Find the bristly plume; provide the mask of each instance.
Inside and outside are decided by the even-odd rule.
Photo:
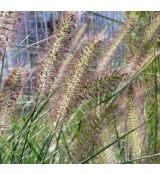
[[[75,37],[71,43],[70,49],[68,53],[66,53],[66,59],[63,61],[59,71],[56,77],[55,78],[54,85],[59,85],[62,79],[67,77],[66,76],[66,75],[68,71],[67,69],[70,64],[71,64],[73,59],[74,59],[75,55],[75,54],[80,46],[81,46],[82,42],[81,44],[82,41],[81,41],[90,24],[90,18],[87,22],[80,26],[78,28],[75,32]]]
[[[130,32],[137,21],[137,19],[133,18],[129,18],[126,23],[122,26],[120,32],[117,33],[109,44],[107,50],[106,48],[106,52],[103,55],[102,59],[100,61],[99,59],[99,63],[98,65],[96,74],[101,75],[102,75],[104,71],[107,64],[114,55],[116,51],[129,32]]]
[[[134,91],[132,87],[130,87],[128,91],[128,105],[129,109],[128,114],[128,127],[129,131],[137,127],[138,126],[140,122],[139,121],[140,119],[138,115],[138,107],[136,103]],[[142,147],[141,140],[141,136],[140,129],[139,129],[135,131],[129,136],[129,145],[131,146],[133,154],[133,158],[137,158],[141,156],[141,151]]]
[[[72,110],[72,108],[77,106],[83,103],[83,101],[89,101],[96,97],[101,96],[105,94],[109,96],[118,86],[121,81],[123,77],[124,76],[115,71],[106,76],[102,77],[98,79],[92,80],[86,83],[79,87],[75,90],[75,94],[69,107],[68,111],[71,110]]]
[[[61,55],[63,55],[67,46],[66,42],[68,37],[71,32],[74,27],[75,29],[75,25],[77,13],[75,12],[66,12],[55,34],[48,47],[48,51],[43,55],[41,56],[42,58],[37,71],[38,71],[38,75],[36,75],[36,78],[38,82],[37,84],[38,88],[38,94],[39,92],[42,96],[47,92],[51,90],[50,87],[51,86],[54,79],[54,75],[52,75],[52,74],[54,70],[52,69],[57,68],[56,63],[59,57],[61,60]]]
[[[94,111],[90,111],[87,115],[87,116],[82,123],[80,130],[80,134],[79,138],[76,138],[72,144],[70,148],[71,155],[73,160],[72,161],[71,159],[72,163],[78,163],[84,160],[89,155],[92,148],[92,144],[95,139],[100,136],[101,131],[106,127],[111,129],[112,125],[116,115],[116,105],[110,105],[110,107],[106,110],[99,116],[94,113]],[[111,128],[110,126],[111,124]]]
[[[143,69],[143,68],[147,63],[147,65],[151,63],[155,58],[155,57],[159,55],[159,50],[157,50],[155,54],[150,50],[147,48],[148,44],[153,40],[156,34],[157,33],[160,26],[160,15],[156,16],[158,17],[155,17],[150,25],[146,27],[144,32],[143,36],[140,37],[139,41],[140,42],[135,44],[137,44],[136,47],[135,54],[134,54],[132,59],[131,60],[129,59],[127,60],[128,68],[128,70],[126,66],[126,69],[124,71],[128,72],[128,73],[130,77],[134,75],[137,71]],[[149,51],[146,51],[147,50]]]
[[[1,133],[5,131],[8,127],[9,129],[10,121],[10,115],[13,111],[15,107],[17,101],[22,91],[22,88],[26,80],[26,78],[25,76],[27,72],[26,73],[26,69],[25,69],[18,67],[12,70],[8,76],[8,77],[4,83],[3,89],[0,92],[0,123]]]
[[[65,116],[67,112],[67,109],[75,92],[75,90],[79,84],[81,80],[81,78],[84,72],[88,66],[93,57],[94,57],[97,47],[103,41],[105,37],[105,36],[104,32],[102,36],[102,32],[99,36],[99,34],[92,40],[88,42],[82,51],[82,52],[77,60],[73,69],[72,73],[68,79],[65,85],[65,89],[62,90],[58,103],[56,101],[56,105],[54,102],[54,107],[55,111],[53,112],[53,116],[57,118],[58,120],[59,125],[62,125],[63,122],[67,120],[67,116]]]
[[[153,53],[154,52],[149,50],[148,52],[142,54],[141,56],[141,54],[137,55],[136,53],[135,57],[131,63],[127,66],[126,67],[122,72],[126,72],[128,74],[128,78],[129,80],[133,77],[137,75],[143,71],[156,57],[160,55],[160,51],[155,51],[157,52]]]
[[[15,12],[5,11],[1,11],[0,14],[0,59],[4,56],[6,48],[7,50],[8,48],[14,40],[13,40],[15,32],[16,32],[17,26],[19,22],[20,18],[21,14],[22,16],[21,12]]]

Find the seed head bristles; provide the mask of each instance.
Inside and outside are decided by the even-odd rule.
[[[149,50],[148,52],[143,55],[139,56],[139,61],[138,59],[134,59],[136,60],[134,61],[127,66],[129,67],[127,67],[122,71],[125,72],[129,75],[128,76],[129,80],[131,77],[135,76],[144,70],[156,57],[160,55],[160,51],[156,51],[154,54],[153,52]],[[136,57],[137,58],[138,58],[138,56]],[[142,58],[144,59],[141,59]]]
[[[148,27],[146,27],[146,31],[145,29],[144,33],[142,37],[142,41],[141,39],[140,45],[138,45],[138,47],[142,47],[146,42],[151,40],[155,35],[154,34],[156,33],[160,26],[160,15],[158,15],[158,16],[154,18]]]
[[[89,23],[89,22],[86,23],[82,25],[84,26],[80,27],[80,28],[77,32],[77,33],[74,39],[73,40],[71,47],[70,46],[71,51],[67,54],[66,58],[63,62],[59,72],[57,76],[56,77],[54,84],[59,85],[60,82],[62,77],[63,77],[64,73],[66,70],[68,66],[71,62],[71,61],[74,57],[76,55],[74,55],[79,48],[81,44],[81,41],[80,41],[82,37],[86,31],[88,27]]]
[[[83,126],[80,131],[80,137],[76,139],[75,139],[70,148],[71,155],[73,159],[72,161],[77,163],[80,162],[86,158],[90,151],[90,146],[94,139],[99,136],[104,127],[104,126],[109,128],[113,120],[114,120],[116,105],[111,105],[101,116],[97,116],[94,112],[95,111],[90,111],[90,112],[84,120],[82,124]]]
[[[128,78],[126,79],[130,80],[131,78],[131,77],[135,76],[144,70],[155,58],[156,57],[160,54],[160,52],[158,49],[155,54],[150,50],[149,51],[147,47],[147,51],[148,50],[146,53],[146,47],[151,40],[155,38],[154,37],[160,26],[160,15],[157,16],[157,17],[153,19],[152,23],[148,26],[146,28],[144,34],[139,40],[139,44],[137,44],[137,48],[135,52],[135,54],[132,59],[128,59],[130,60],[128,63],[127,61],[127,66],[122,70],[123,74],[125,71],[128,75]],[[131,60],[133,62],[130,62]],[[127,80],[126,82],[128,82]]]
[[[112,93],[115,88],[116,90],[117,85],[119,85],[119,83],[122,79],[123,75],[118,74],[117,72],[112,72],[114,73],[110,73],[110,75],[103,77],[99,78],[98,80],[96,79],[86,83],[81,86],[75,90],[75,94],[68,108],[69,108],[70,111],[67,112],[71,112],[73,108],[73,107],[77,107],[79,105],[83,103],[83,101],[87,101],[88,102],[94,98],[102,95],[106,93],[108,95]]]
[[[39,79],[39,92],[40,90],[42,97],[45,92],[47,87],[46,88],[47,82],[51,83],[50,81],[50,77],[54,78],[51,75],[54,64],[57,59],[57,57],[61,52],[61,48],[63,51],[63,45],[70,32],[70,31],[74,24],[75,23],[76,13],[72,12],[67,12],[60,25],[59,29],[56,33],[54,39],[49,45],[49,52],[42,56],[43,61],[42,61],[41,65],[40,69],[41,68],[39,75],[38,73]],[[47,90],[48,92],[48,89]]]
[[[135,96],[134,92],[132,87],[130,87],[128,93],[128,105],[129,109],[128,114],[128,121],[127,121],[129,130],[133,130],[132,129],[137,127],[139,125],[140,121],[139,121],[140,119],[138,115],[138,107],[136,103]],[[141,156],[141,150],[142,146],[141,141],[141,136],[140,129],[139,129],[135,131],[130,135],[130,137],[129,142],[132,148],[133,154],[133,158],[136,158]]]
[[[78,58],[85,46],[89,39],[85,33],[88,29],[90,24],[91,24],[91,20],[89,17],[88,21],[81,26],[79,28],[75,35],[75,39],[74,37],[72,44],[70,48],[70,50],[67,54],[66,58],[63,62],[60,68],[60,70],[58,74],[55,78],[55,80],[54,84],[59,85],[60,85],[60,81],[64,78],[64,79],[67,79],[67,76],[70,76],[70,72],[76,63],[77,61],[76,57],[77,58]],[[100,36],[101,37],[104,35]],[[64,74],[64,77],[63,76]]]
[[[10,119],[10,115],[13,111],[15,107],[17,99],[19,98],[19,96],[21,93],[23,85],[26,80],[26,78],[25,76],[27,72],[25,72],[25,69],[18,67],[12,70],[4,84],[3,88],[0,92],[0,118],[1,132],[7,127],[9,127]]]
[[[62,89],[64,89],[65,86],[68,80],[74,73],[74,68],[77,63],[79,58],[86,46],[89,40],[87,36],[86,35],[85,33],[84,35],[77,44],[75,48],[70,49],[70,53],[69,51],[67,55],[66,54],[66,58],[62,63],[60,69],[58,72],[58,73],[55,77],[53,86],[52,90],[53,89],[56,87],[58,87],[58,89],[62,92],[61,88]]]
[[[78,60],[74,68],[73,72],[71,76],[67,81],[66,85],[64,86],[66,87],[62,93],[61,92],[61,96],[59,100],[57,108],[55,110],[54,115],[58,120],[60,124],[58,125],[62,125],[62,122],[63,124],[66,119],[67,121],[67,116],[65,116],[67,111],[67,109],[71,101],[73,94],[74,96],[75,88],[78,86],[82,76],[85,70],[88,66],[94,54],[98,44],[102,41],[102,37],[98,37],[100,36],[96,37],[95,36],[94,40],[89,42],[83,50],[82,54],[80,55]]]
[[[151,24],[145,28],[144,33],[140,38],[138,43],[136,43],[135,52],[135,56],[134,54],[132,59],[127,58],[127,64],[130,64],[130,60],[134,62],[131,62],[131,65],[135,64],[136,66],[137,62],[139,64],[145,60],[143,58],[146,53],[146,48],[148,51],[147,45],[148,47],[148,45],[152,40],[153,39],[154,39],[156,33],[160,26],[160,15],[153,19],[153,20]]]
[[[16,32],[17,26],[21,16],[21,12],[13,12],[5,11],[1,11],[0,14],[0,49],[1,47],[0,52],[0,56],[3,56],[6,49],[11,45],[14,40],[13,37],[14,39],[14,33]]]
[[[95,39],[95,42],[102,41],[100,40],[104,41],[103,40],[108,38],[107,28],[109,27],[107,27],[99,33],[97,35]]]
[[[122,42],[125,38],[128,33],[133,27],[135,23],[138,20],[131,18],[129,19],[128,19],[126,23],[122,26],[120,32],[117,33],[111,42],[106,50],[106,52],[105,52],[103,57],[102,60],[100,60],[98,65],[96,74],[101,75],[105,69],[105,68],[107,64],[114,55],[117,49]]]

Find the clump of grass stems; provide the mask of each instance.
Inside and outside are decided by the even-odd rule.
[[[102,160],[103,163],[111,162],[112,163],[137,163],[149,162],[150,158],[158,157],[159,146],[158,123],[159,111],[158,101],[159,91],[158,87],[159,63],[159,49],[156,39],[160,25],[160,14],[154,15],[152,21],[143,26],[143,36],[137,35],[139,43],[133,41],[135,52],[130,55],[128,50],[126,60],[118,70],[105,71],[106,66],[110,66],[109,63],[115,55],[116,51],[132,31],[134,32],[139,24],[138,16],[129,18],[127,20],[108,45],[104,53],[100,56],[99,51],[108,35],[105,29],[100,32],[95,34],[91,39],[87,37],[88,29],[91,23],[91,18],[85,24],[78,24],[77,21],[81,16],[82,13],[74,12],[66,12],[63,18],[55,31],[53,38],[49,42],[48,48],[43,54],[39,56],[38,61],[33,69],[33,75],[36,81],[35,88],[36,90],[29,110],[22,110],[23,107],[16,102],[25,96],[24,88],[28,80],[28,69],[19,66],[13,69],[8,76],[0,91],[0,107],[1,123],[0,146],[0,163],[98,163]],[[144,103],[138,106],[136,94],[137,86],[137,81],[143,89],[154,102],[152,104]],[[91,78],[84,81],[88,69],[95,59],[98,64]],[[145,116],[139,123],[139,109]],[[147,83],[153,81],[152,76],[146,76],[148,72],[154,75],[154,89],[152,83]],[[108,160],[109,154],[114,155],[113,160]],[[150,145],[144,144],[142,138],[145,138]],[[9,20],[10,14],[4,14]],[[149,68],[154,64],[154,69]],[[151,162],[158,161],[156,158]],[[154,53],[152,48],[154,42]],[[17,15],[15,11],[13,15]],[[143,128],[143,132],[139,131]],[[126,94],[124,101],[124,94]],[[149,107],[147,111],[144,110]]]

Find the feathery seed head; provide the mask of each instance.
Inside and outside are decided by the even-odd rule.
[[[39,79],[37,85],[39,86],[38,89],[42,96],[46,93],[44,92],[48,92],[48,83],[53,83],[53,81],[50,81],[54,79],[53,70],[58,60],[59,58],[60,60],[63,54],[64,54],[63,51],[66,46],[66,42],[68,37],[74,26],[76,17],[76,13],[74,12],[67,12],[69,13],[65,13],[64,17],[61,22],[59,26],[59,28],[56,32],[54,37],[50,43],[48,52],[43,55],[42,56],[42,60],[39,69],[39,71],[37,79]]]
[[[25,78],[26,73],[23,68],[21,68],[17,67],[12,70],[4,84],[3,88],[0,92],[0,123],[2,130],[4,126],[4,125],[9,127],[10,119],[9,117],[10,115],[13,111],[16,104],[16,102],[19,97],[19,96],[21,93],[23,85],[26,80],[26,76]]]
[[[111,41],[109,44],[107,49],[106,50],[106,51],[103,56],[102,61],[101,59],[98,65],[96,74],[97,73],[99,75],[103,75],[103,74],[105,70],[105,68],[108,63],[114,55],[117,49],[130,31],[133,27],[134,25],[137,21],[135,18],[133,21],[132,17],[131,19],[128,19],[126,23],[122,26],[120,32],[119,31]]]
[[[66,121],[67,117],[68,116],[65,116],[67,112],[67,109],[75,92],[75,88],[78,86],[82,76],[84,72],[88,66],[92,57],[94,56],[94,53],[96,49],[98,44],[105,38],[103,37],[99,37],[102,35],[98,35],[98,37],[94,37],[96,38],[92,41],[91,41],[86,45],[78,59],[77,62],[74,67],[73,73],[67,81],[66,83],[65,90],[64,89],[61,93],[61,96],[59,100],[58,107],[57,105],[56,112],[53,113],[57,115],[55,115],[61,123],[62,124],[65,119]],[[58,108],[58,111],[57,109]]]

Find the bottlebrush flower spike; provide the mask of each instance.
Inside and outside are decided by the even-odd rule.
[[[154,54],[153,51],[149,50],[147,53],[143,53],[142,55],[142,53],[138,55],[136,53],[135,59],[133,59],[133,61],[129,64],[127,65],[125,69],[122,70],[122,72],[126,72],[128,74],[128,78],[127,79],[129,80],[140,73],[141,72],[153,61],[156,57],[160,55],[160,51],[158,49]],[[126,82],[128,82],[127,80]]]
[[[98,45],[104,40],[105,36],[104,32],[103,35],[98,35],[92,40],[94,41],[89,41],[89,43],[85,46],[76,62],[71,75],[67,80],[64,91],[63,89],[62,91],[59,100],[55,105],[54,103],[54,111],[53,113],[54,115],[58,120],[60,124],[58,125],[62,125],[63,122],[67,120],[67,115],[66,117],[67,109],[75,92],[76,87],[79,85],[81,78],[84,72],[85,71],[94,55]]]
[[[145,28],[143,36],[139,38],[139,43],[135,43],[137,44],[135,52],[132,59],[129,59],[127,60],[128,68],[127,67],[123,70],[127,72],[128,72],[129,76],[130,77],[134,75],[137,71],[143,69],[143,68],[147,63],[147,65],[151,63],[155,58],[155,57],[159,55],[159,50],[156,51],[155,56],[153,52],[154,51],[152,51],[145,47],[149,46],[148,45],[154,38],[156,34],[157,33],[160,26],[160,15],[158,15],[158,16],[154,18],[150,25]],[[147,52],[145,51],[148,50]]]
[[[71,111],[74,108],[72,107],[77,107],[79,105],[83,103],[83,101],[89,101],[96,97],[106,94],[109,95],[116,89],[121,81],[122,81],[123,75],[122,75],[115,71],[115,72],[110,73],[110,75],[105,76],[98,79],[92,80],[91,81],[86,83],[80,87],[75,90],[75,94],[69,107],[67,109]]]
[[[128,114],[128,122],[127,120],[129,131],[135,128],[139,125],[139,121],[140,119],[138,115],[138,107],[136,103],[134,91],[132,87],[130,87],[128,91],[128,105],[129,109]],[[141,156],[141,151],[142,147],[141,140],[141,136],[140,129],[139,129],[135,131],[129,136],[129,145],[131,146],[133,154],[133,158],[137,158]]]
[[[76,52],[80,46],[81,44],[81,40],[83,37],[83,36],[87,30],[90,23],[90,20],[88,20],[88,22],[83,24],[76,32],[75,37],[72,42],[69,53],[68,52],[66,58],[63,62],[61,68],[60,66],[60,70],[55,78],[55,82],[54,83],[55,85],[59,85],[61,80],[64,77],[62,76],[66,76],[67,70],[68,72],[67,68],[72,61],[72,60],[74,57]]]
[[[141,44],[143,47],[144,43],[147,43],[145,42],[149,41],[155,37],[155,35],[153,35],[157,32],[158,32],[160,25],[160,15],[156,15],[158,16],[154,17],[149,26],[147,26],[142,37],[142,40],[141,41],[138,45],[138,47],[141,47]]]
[[[20,19],[21,13],[22,12],[13,12],[5,11],[1,11],[0,14],[0,49],[1,47],[0,52],[0,57],[4,56],[4,53],[5,51],[10,45],[13,41],[15,29],[17,29],[17,26]]]
[[[95,138],[96,137],[100,136],[101,131],[105,128],[103,127],[107,127],[111,129],[113,125],[112,124],[114,123],[112,123],[116,114],[116,105],[113,104],[99,116],[94,113],[94,111],[90,111],[90,112],[84,120],[83,122],[82,120],[82,124],[80,132],[80,137],[75,139],[70,147],[70,151],[72,159],[71,161],[75,163],[78,163],[82,161],[87,158],[87,156],[90,152],[91,146]],[[111,133],[111,130],[110,131]]]
[[[126,22],[121,28],[120,32],[118,32],[109,44],[108,48],[107,48],[105,53],[103,54],[103,58],[100,60],[98,65],[96,74],[101,75],[103,74],[103,70],[104,71],[107,64],[113,56],[114,56],[115,52],[119,46],[125,38],[127,36],[128,32],[130,32],[132,29],[134,25],[137,21],[137,19],[135,18],[129,18]]]
[[[75,26],[76,14],[75,12],[70,12],[66,13],[57,31],[56,32],[54,37],[50,43],[48,48],[48,52],[41,56],[42,58],[38,70],[38,75],[36,78],[38,81],[38,92],[43,96],[47,90],[47,93],[49,89],[47,85],[53,83],[54,75],[52,75],[54,68],[56,68],[57,61],[60,57],[61,60],[63,56],[65,51],[64,50],[66,46],[66,41],[70,33]]]
[[[10,115],[13,111],[15,107],[16,103],[16,102],[18,98],[21,93],[24,82],[26,77],[24,75],[26,74],[26,70],[22,68],[18,67],[12,70],[5,82],[3,88],[0,92],[0,131],[3,132],[7,128],[9,127],[10,119]]]

